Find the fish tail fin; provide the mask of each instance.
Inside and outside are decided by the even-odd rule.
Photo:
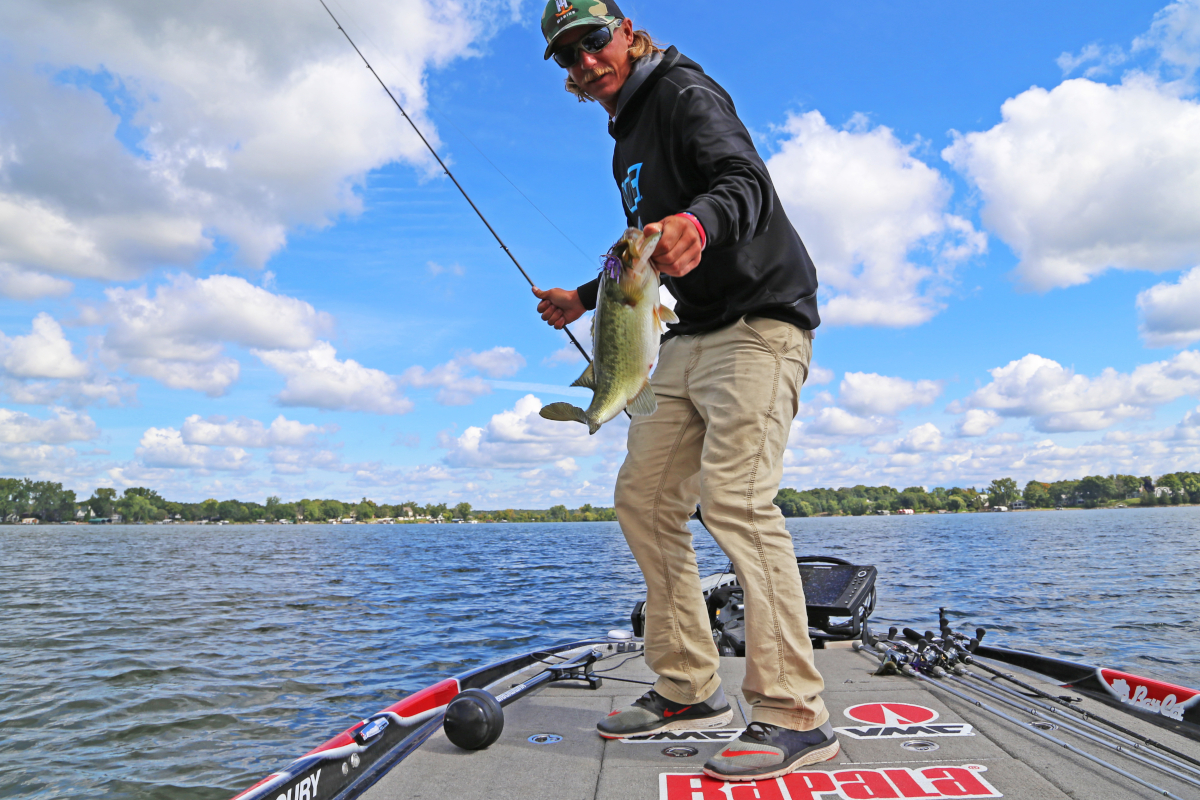
[[[540,416],[546,419],[560,421],[576,421],[588,425],[591,429],[591,424],[584,410],[567,402],[557,402],[545,406],[539,411]]]
[[[636,396],[628,403],[627,408],[630,414],[638,416],[653,414],[657,409],[657,401],[654,392],[648,380]]]

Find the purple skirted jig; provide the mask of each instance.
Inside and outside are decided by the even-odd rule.
[[[602,270],[610,280],[620,280],[622,264],[619,257],[611,253],[601,257],[602,265]]]

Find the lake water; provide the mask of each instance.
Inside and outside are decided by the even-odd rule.
[[[227,798],[371,712],[447,675],[518,652],[627,625],[629,611],[642,592],[640,575],[614,523],[411,526],[0,527],[0,798]],[[958,628],[988,627],[990,641],[1107,665],[1194,686],[1200,683],[1200,508],[1182,508],[788,520],[799,554],[826,554],[879,566],[880,601],[873,622],[884,631],[890,623],[935,628],[938,605],[952,608]],[[726,564],[708,535],[695,526],[702,570],[717,572]]]

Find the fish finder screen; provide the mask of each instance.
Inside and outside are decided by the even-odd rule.
[[[801,564],[799,566],[804,588],[806,605],[833,606],[844,593],[858,568],[840,565],[829,565]]]

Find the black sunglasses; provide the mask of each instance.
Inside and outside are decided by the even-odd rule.
[[[611,43],[614,29],[621,24],[623,20],[617,19],[600,28],[595,29],[582,37],[576,42],[553,52],[553,58],[562,68],[569,68],[575,65],[579,57],[579,50],[581,49],[591,54],[595,54],[601,51]]]

